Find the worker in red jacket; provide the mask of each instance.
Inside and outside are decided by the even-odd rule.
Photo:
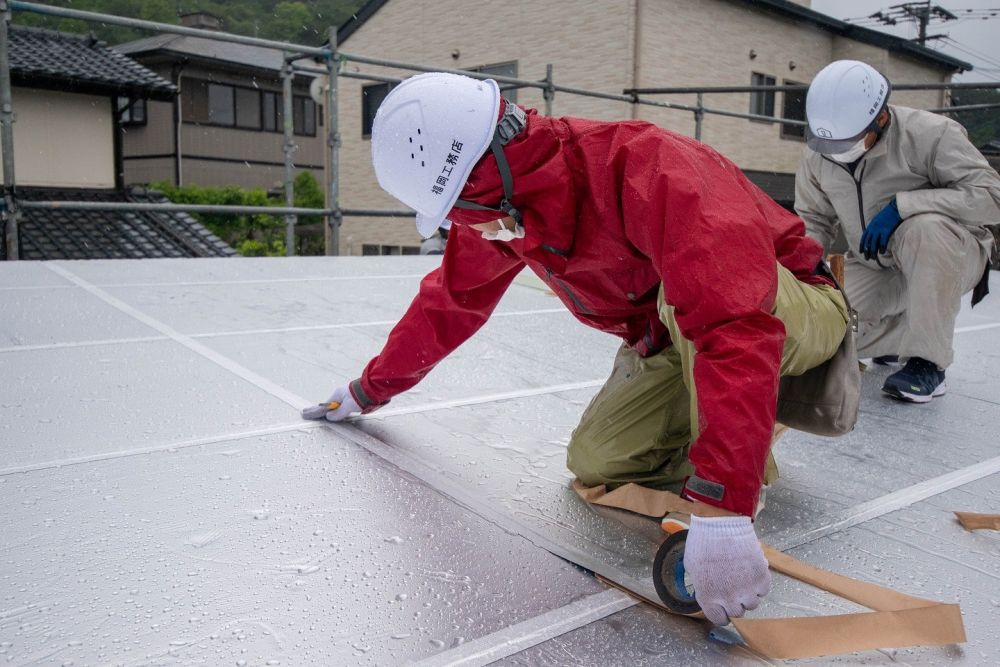
[[[370,413],[413,386],[486,322],[506,290],[525,266],[539,276],[580,322],[623,339],[611,376],[585,412],[569,443],[568,466],[586,486],[636,483],[679,491],[694,503],[684,562],[704,613],[718,625],[755,607],[769,589],[768,567],[752,525],[774,428],[779,375],[798,375],[832,357],[845,336],[848,315],[841,293],[817,272],[823,249],[804,235],[804,224],[749,182],[735,165],[704,144],[644,122],[606,122],[540,116],[503,100],[496,82],[433,72],[412,77],[393,89],[379,108],[372,131],[373,168],[382,187],[417,212],[417,229],[429,237],[447,218],[453,224],[441,266],[423,278],[418,295],[359,378],[337,389],[326,403],[304,411],[303,417],[340,421],[355,412]]]

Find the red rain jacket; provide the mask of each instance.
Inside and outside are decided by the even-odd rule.
[[[485,240],[466,224],[497,219],[500,213],[453,209],[448,217],[454,222],[441,265],[423,279],[417,296],[389,336],[384,348],[351,385],[353,396],[367,413],[414,385],[485,323],[512,281],[526,265],[545,282],[580,322],[619,337],[645,357],[669,346],[669,336],[657,313],[657,291],[662,281],[666,301],[675,307],[679,328],[697,349],[694,379],[699,408],[700,436],[689,451],[698,477],[726,487],[721,502],[687,490],[687,496],[746,515],[753,514],[774,426],[780,361],[785,337],[783,323],[772,315],[777,286],[776,260],[805,282],[823,282],[813,273],[823,254],[819,244],[805,236],[802,219],[786,211],[750,182],[734,164],[706,145],[645,122],[606,122],[540,116],[529,110],[527,129],[504,148],[514,177],[513,203],[523,212],[525,237],[508,243]],[[461,197],[495,207],[504,193],[495,160],[489,151],[472,172]]]

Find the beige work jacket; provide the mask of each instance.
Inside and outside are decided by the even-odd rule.
[[[988,252],[993,242],[992,234],[982,226],[1000,223],[1000,177],[968,139],[965,129],[955,121],[931,112],[889,105],[891,121],[881,138],[859,161],[852,172],[849,167],[806,148],[801,159],[796,178],[795,210],[804,219],[808,235],[822,243],[828,253],[836,238],[838,222],[842,227],[848,244],[848,255],[857,261],[866,261],[857,251],[866,225],[894,196],[902,219],[924,213],[942,214],[967,227]],[[867,263],[874,267],[879,266],[874,259]]]

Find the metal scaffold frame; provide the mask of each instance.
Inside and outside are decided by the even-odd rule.
[[[18,215],[20,210],[35,209],[152,211],[224,214],[228,215],[269,214],[286,216],[286,253],[292,256],[294,248],[294,228],[299,215],[325,216],[325,250],[327,255],[339,254],[339,230],[344,217],[410,218],[413,211],[350,209],[340,207],[339,172],[338,78],[345,78],[392,83],[401,81],[399,77],[344,71],[344,65],[349,62],[414,72],[450,72],[481,79],[494,79],[504,88],[534,88],[542,91],[545,115],[551,115],[556,92],[693,113],[695,123],[695,138],[700,140],[705,116],[714,115],[795,126],[806,126],[804,121],[740,112],[705,106],[703,100],[704,94],[806,91],[806,85],[780,85],[627,89],[618,94],[560,85],[554,82],[552,64],[547,65],[545,79],[530,80],[388,60],[338,51],[336,26],[328,28],[328,44],[322,47],[310,46],[99,13],[51,6],[18,0],[0,0],[0,138],[3,154],[3,196],[0,207],[4,223],[4,237],[7,259],[19,259]],[[13,116],[8,33],[13,10],[158,32],[192,36],[211,40],[276,49],[286,56],[281,72],[284,106],[284,206],[242,206],[114,202],[18,201],[14,168]],[[293,60],[311,56],[326,64],[326,105],[327,148],[325,165],[327,208],[294,207],[294,144],[290,112],[292,83],[296,70]],[[997,89],[1000,84],[938,84],[901,84],[894,86],[895,90]],[[650,97],[664,94],[695,94],[695,105],[668,102]],[[979,104],[930,110],[941,113],[992,108],[998,104]]]

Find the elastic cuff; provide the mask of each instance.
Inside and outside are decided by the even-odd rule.
[[[373,411],[388,403],[388,401],[380,403],[373,401],[364,390],[361,379],[355,379],[349,385],[349,389],[355,401],[361,409],[362,413],[365,414]]]
[[[736,493],[719,483],[710,481],[695,474],[688,477],[685,481],[680,496],[685,499],[700,502],[733,512],[748,517],[752,517],[755,511],[758,494],[750,495]]]
[[[725,538],[741,537],[747,535],[748,531],[753,531],[750,517],[744,516],[706,517],[691,515],[691,527],[693,531],[697,525],[700,529],[710,533],[712,537]]]

